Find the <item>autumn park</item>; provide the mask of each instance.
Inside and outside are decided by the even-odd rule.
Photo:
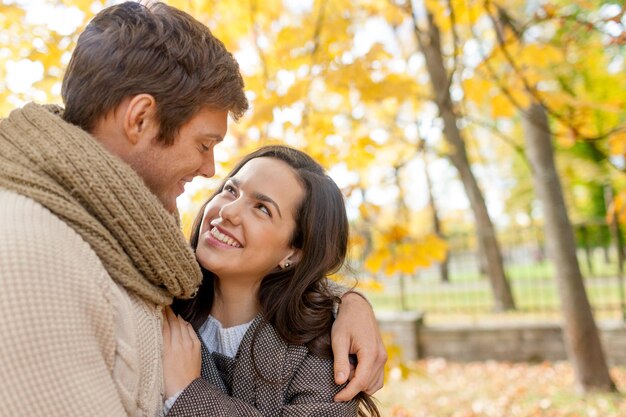
[[[375,395],[384,417],[626,417],[626,278],[624,274],[626,223],[626,4],[619,0],[166,0],[207,25],[239,62],[251,108],[239,121],[229,120],[227,139],[215,149],[217,174],[190,183],[178,201],[182,230],[188,235],[196,212],[237,158],[265,144],[285,144],[306,151],[326,168],[345,196],[350,224],[349,264],[331,278],[364,293],[375,309],[389,357],[384,388]],[[116,1],[92,0],[0,0],[0,118],[28,102],[61,104],[61,80],[79,33],[98,11]]]

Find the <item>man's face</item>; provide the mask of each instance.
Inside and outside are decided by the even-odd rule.
[[[195,115],[181,127],[173,145],[167,147],[157,142],[156,138],[147,146],[130,157],[129,163],[142,178],[150,189],[159,199],[168,211],[172,212],[176,211],[176,198],[183,193],[185,184],[197,176],[211,177],[215,174],[214,155],[214,146],[223,140],[227,130],[227,122],[228,112],[204,108]]]

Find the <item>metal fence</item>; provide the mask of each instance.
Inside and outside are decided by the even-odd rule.
[[[439,265],[434,265],[411,276],[406,275],[380,279],[384,289],[380,292],[367,292],[376,309],[387,310],[421,310],[432,320],[446,321],[463,319],[490,318],[505,318],[515,315],[536,319],[559,318],[560,304],[555,277],[558,273],[546,256],[544,235],[541,227],[534,226],[516,229],[509,229],[498,234],[507,275],[516,305],[515,311],[493,315],[493,298],[490,285],[479,260],[476,238],[473,233],[457,233],[446,237],[449,247],[448,270],[448,281],[443,280]],[[619,267],[617,248],[624,245],[613,242],[608,226],[600,221],[575,226],[578,248],[578,259],[584,278],[587,293],[597,318],[626,320],[624,281]]]

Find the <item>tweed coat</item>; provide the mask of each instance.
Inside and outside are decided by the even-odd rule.
[[[343,385],[335,385],[333,377],[333,361],[315,356],[304,346],[287,344],[283,341],[274,328],[259,315],[253,322],[244,336],[235,358],[229,358],[216,353],[211,354],[206,347],[202,345],[202,376],[191,383],[180,395],[168,413],[168,417],[198,416],[203,417],[240,416],[244,417],[271,416],[298,417],[340,417],[357,415],[358,403],[354,400],[349,402],[337,403],[333,401],[334,395],[342,389]]]

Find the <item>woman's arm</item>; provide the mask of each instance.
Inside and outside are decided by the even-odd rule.
[[[332,362],[309,356],[299,368],[287,387],[285,398],[286,402],[277,413],[273,410],[267,413],[263,413],[251,405],[239,399],[226,395],[206,380],[199,378],[193,381],[179,396],[166,417],[184,417],[188,416],[205,417],[277,417],[356,417],[358,406],[355,400],[348,402],[334,402],[333,397],[342,387],[334,384],[332,370]]]

